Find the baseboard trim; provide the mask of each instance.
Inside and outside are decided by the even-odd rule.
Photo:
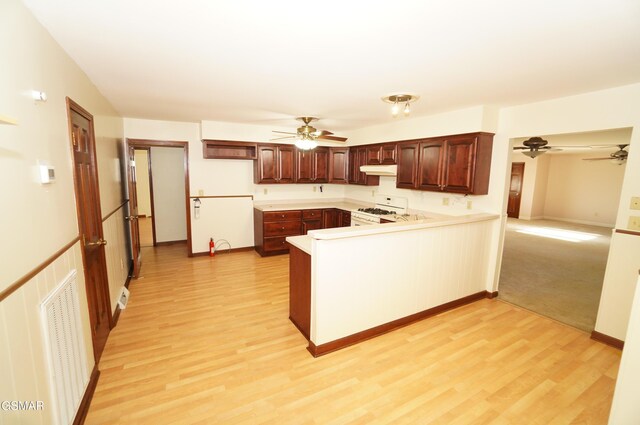
[[[375,337],[389,332],[427,318],[456,308],[486,298],[494,298],[488,294],[498,294],[485,291],[481,291],[423,311],[359,332],[333,341],[316,346],[312,341],[310,341],[307,350],[315,357],[321,356]]]
[[[499,294],[499,292],[498,291],[490,292],[487,291],[486,294],[486,298],[489,299],[497,298]]]
[[[187,242],[187,240],[173,240],[175,241],[170,241],[156,242],[155,246],[165,246],[177,244],[182,244]]]
[[[83,397],[73,422],[73,425],[83,425],[86,419],[89,409],[98,381],[100,374],[97,364],[94,367],[90,377],[89,383]]]
[[[115,328],[119,319],[121,313],[121,309],[119,304],[118,304],[114,313],[112,316],[111,327],[111,329]]]
[[[615,224],[609,224],[600,222],[596,222],[584,220],[580,220],[568,218],[556,217],[548,216],[544,216],[543,219],[547,220],[551,220],[565,222],[575,224],[589,225],[598,227],[613,228],[615,227]]]
[[[595,330],[591,332],[591,339],[605,344],[621,350],[624,348],[624,341],[618,339],[596,331]]]
[[[231,253],[250,251],[251,251],[255,250],[253,246],[249,247],[234,248],[230,250],[227,249],[219,251],[216,251],[216,255]],[[209,251],[204,251],[206,252],[192,253],[192,256],[196,257],[197,256],[209,256]]]
[[[128,289],[132,278],[133,276],[134,262],[135,261],[131,260],[129,266],[128,275],[126,280],[124,284],[124,287]]]

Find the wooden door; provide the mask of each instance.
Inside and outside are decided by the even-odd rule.
[[[349,169],[349,148],[330,148],[329,167],[329,183],[342,183],[340,184],[348,183]]]
[[[419,142],[408,142],[406,143],[399,143],[397,146],[397,168],[396,187],[403,188],[414,189],[416,186],[417,172],[419,157]]]
[[[313,181],[317,183],[327,183],[329,180],[329,148],[319,148],[314,149],[313,154]]]
[[[313,180],[313,151],[307,150],[295,149],[296,165],[296,183],[311,183]]]
[[[294,183],[295,179],[295,173],[294,175],[295,167],[295,150],[293,146],[288,146],[284,145],[282,146],[278,146],[277,151],[277,168],[278,176],[277,183]]]
[[[278,176],[277,163],[277,146],[272,146],[260,145],[257,150],[257,159],[255,160],[254,171],[254,179],[255,183],[277,183]]]
[[[420,155],[418,173],[417,188],[421,190],[440,191],[443,186],[443,172],[445,153],[446,141],[441,139],[436,139],[420,142],[419,157]]]
[[[139,277],[142,259],[140,244],[140,239],[138,215],[137,181],[137,176],[135,158],[135,148],[132,146],[128,146],[128,175],[129,201],[129,214],[127,217],[129,223],[131,239],[133,266],[132,277],[137,278]]]
[[[508,217],[519,218],[519,213],[521,201],[521,194],[523,182],[524,170],[525,164],[522,162],[517,162],[512,164],[510,183],[507,212]]]
[[[443,172],[443,191],[452,192],[468,193],[472,191],[473,185],[474,167],[476,154],[477,138],[474,136],[466,136],[464,137],[448,139],[445,155],[445,162]]]
[[[67,97],[67,105],[74,166],[74,179],[79,230],[81,238],[85,280],[95,361],[98,362],[104,348],[111,326],[112,319],[106,267],[105,250],[104,246],[107,242],[103,238],[103,232],[100,201],[93,118],[88,112]]]

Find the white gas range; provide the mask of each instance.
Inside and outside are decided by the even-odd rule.
[[[407,198],[389,196],[385,195],[376,195],[374,208],[361,208],[357,211],[352,211],[351,216],[351,226],[358,226],[381,223],[381,219],[387,219],[391,221],[395,221],[395,217],[399,215],[403,215],[407,213],[408,202]]]

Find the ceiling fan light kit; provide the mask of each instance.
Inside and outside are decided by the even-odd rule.
[[[297,120],[301,121],[305,124],[297,129],[296,132],[272,131],[275,133],[287,135],[280,137],[270,139],[275,140],[294,139],[295,146],[302,150],[310,150],[315,148],[318,146],[317,139],[343,142],[348,139],[344,137],[334,136],[332,132],[325,130],[318,130],[309,124],[319,119],[315,117],[304,116],[296,118]]]
[[[403,112],[406,117],[410,114],[411,108],[410,104],[418,100],[419,96],[411,94],[392,94],[394,95],[389,95],[382,98],[384,102],[392,104],[391,113],[394,118],[399,115],[400,107],[401,104],[404,104]]]

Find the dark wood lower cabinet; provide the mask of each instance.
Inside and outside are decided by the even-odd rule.
[[[293,323],[308,340],[310,337],[310,321],[311,287],[311,256],[305,252],[294,246],[291,246],[290,253],[290,292],[289,301],[290,319]]]
[[[282,254],[289,252],[290,245],[286,242],[286,237],[290,236],[305,235],[311,230],[340,227],[348,227],[351,223],[351,211],[340,210],[335,208],[273,211],[264,212],[256,208],[254,212],[254,242],[255,250],[262,256],[266,256]]]

